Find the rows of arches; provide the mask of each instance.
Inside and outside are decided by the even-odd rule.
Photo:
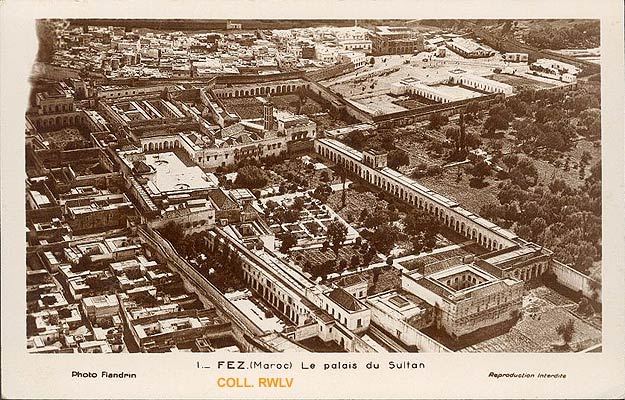
[[[260,295],[274,307],[278,311],[292,322],[298,324],[300,320],[300,315],[295,307],[284,301],[271,289],[266,286],[258,273],[254,273],[246,268],[244,266],[243,271],[243,275],[245,280],[253,291]]]
[[[485,233],[483,229],[475,224],[470,222],[463,221],[461,216],[444,206],[440,206],[436,203],[422,196],[417,195],[414,191],[407,189],[402,185],[394,182],[378,174],[372,173],[368,167],[364,167],[350,159],[324,145],[318,144],[316,148],[318,153],[335,163],[341,165],[350,172],[357,174],[365,180],[386,191],[406,202],[422,210],[424,210],[432,214],[447,227],[475,242],[487,249],[492,251],[504,249],[504,241],[497,238],[496,234]]]
[[[292,93],[302,87],[309,87],[309,84],[300,83],[292,84],[270,85],[251,88],[239,89],[223,89],[215,90],[215,95],[220,98],[247,97],[253,96],[276,95]]]
[[[516,278],[520,280],[527,281],[534,279],[544,274],[547,269],[547,262],[531,265],[523,268],[519,268],[514,271],[512,275]]]
[[[84,122],[78,115],[72,114],[70,115],[44,116],[35,119],[31,119],[36,128],[41,129],[48,129],[57,128],[57,129],[74,126]]]
[[[489,83],[487,82],[477,81],[473,80],[468,77],[461,77],[455,82],[458,84],[467,88],[480,90],[484,92],[493,93],[497,93],[506,94],[507,88],[500,86],[498,86],[496,82]],[[510,86],[509,90],[513,89]]]
[[[442,96],[442,95],[435,93],[433,93],[428,90],[427,90],[420,88],[415,88],[411,91],[416,95],[439,103],[447,103],[451,101],[450,99]]]
[[[52,105],[54,104],[45,104],[41,106],[41,108],[44,114],[59,113],[71,112],[74,111],[74,107],[72,102],[67,102],[69,103],[58,104]]]
[[[181,143],[176,139],[170,139],[166,140],[155,142],[142,143],[143,151],[147,152],[151,151],[166,150],[170,149],[179,148]]]

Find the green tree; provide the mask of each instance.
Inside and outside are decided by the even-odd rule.
[[[352,147],[358,150],[363,150],[367,144],[368,140],[365,136],[362,131],[353,131],[348,133],[345,138],[345,142]]]
[[[518,170],[520,174],[524,176],[533,180],[533,185],[536,185],[538,180],[538,171],[535,165],[529,158],[524,158],[519,160],[519,161],[514,169]]]
[[[530,225],[530,228],[532,232],[532,236],[535,241],[541,233],[542,234],[544,232],[547,227],[547,224],[544,218],[539,217],[535,217],[532,221]]]
[[[440,229],[440,222],[432,215],[421,210],[414,210],[403,219],[404,231],[407,234],[411,236],[411,240],[414,252],[420,252],[424,250],[429,250],[435,247],[436,243],[436,236]]]
[[[408,214],[404,217],[403,221],[404,227],[404,232],[410,235],[417,235],[423,232],[429,232],[436,234],[440,226],[439,221],[432,215],[422,210],[413,210]]]
[[[324,203],[325,203],[332,192],[332,189],[329,184],[325,183],[321,184],[315,189],[311,195],[312,197],[317,199]]]
[[[90,256],[87,254],[83,254],[79,259],[76,268],[75,267],[76,272],[84,271],[88,270],[91,266],[92,264]]]
[[[465,150],[468,145],[470,145],[467,140],[468,139],[466,131],[465,121],[465,117],[463,112],[461,112],[459,116],[459,132],[458,147],[458,151],[463,150]]]
[[[366,252],[363,257],[363,265],[368,265],[373,259],[376,255],[376,248],[372,247],[374,246],[369,246]]]
[[[568,191],[571,189],[563,179],[556,178],[558,179],[554,179],[549,185],[549,188],[551,192],[555,194],[559,193],[563,193]]]
[[[438,176],[442,174],[443,172],[443,168],[439,165],[431,165],[427,167],[427,169],[426,174],[429,176]]]
[[[490,116],[486,119],[484,124],[484,128],[488,133],[489,135],[493,135],[496,130],[506,130],[509,126],[509,122],[499,115],[493,115],[495,116]]]
[[[278,207],[278,203],[272,200],[268,200],[270,201],[267,201],[266,206],[269,211],[272,212]]]
[[[372,229],[378,228],[380,226],[389,222],[389,218],[387,213],[381,210],[377,209],[374,212],[368,215],[364,222],[365,227]]]
[[[470,101],[467,105],[466,110],[465,110],[467,114],[474,116],[478,113],[480,109],[479,104],[475,101]]]

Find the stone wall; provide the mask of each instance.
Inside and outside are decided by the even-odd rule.
[[[395,337],[408,346],[416,346],[420,352],[453,352],[442,344],[424,334],[417,329],[411,326],[404,321],[396,319],[386,314],[374,307],[372,307],[372,322],[379,326],[383,327],[387,332],[392,333]],[[400,332],[400,337],[396,336],[396,332]]]
[[[373,117],[373,121],[381,128],[388,128],[402,126],[429,119],[430,115],[437,113],[446,116],[454,115],[464,111],[469,103],[476,102],[483,108],[489,106],[493,103],[503,101],[503,95],[499,94],[491,94],[482,96],[476,99],[467,99],[441,104],[437,104],[418,108],[411,110],[397,112]]]
[[[36,63],[33,67],[33,76],[34,76],[40,79],[49,79],[59,81],[71,78],[79,78],[80,70],[66,67],[57,66],[45,63]]]
[[[320,329],[320,325],[315,322],[301,326],[299,326],[292,332],[285,332],[285,335],[289,338],[295,341],[299,341],[318,336]]]
[[[233,331],[238,340],[242,340],[245,335],[252,336],[258,336],[266,333],[233,305],[228,300],[221,292],[182,258],[178,254],[171,244],[159,235],[151,228],[147,226],[147,229],[139,228],[137,230],[139,237],[145,241],[148,245],[154,249],[161,259],[166,261],[173,270],[179,273],[186,286],[198,295],[200,299],[215,306],[219,310],[225,314],[233,323]]]
[[[354,64],[350,62],[336,65],[305,73],[307,78],[313,81],[318,81],[330,79],[338,76],[352,72],[355,70]]]
[[[596,301],[602,304],[601,287],[601,283],[578,271],[554,259],[551,265],[551,270],[555,275],[557,279],[557,282],[570,289],[576,292],[580,292],[585,296],[589,298],[594,298],[596,295]],[[595,285],[596,289],[593,289],[592,285]]]

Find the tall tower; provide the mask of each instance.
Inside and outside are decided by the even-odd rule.
[[[263,107],[263,111],[264,127],[265,130],[271,130],[273,127],[274,118],[273,115],[273,104],[270,102],[266,102]]]

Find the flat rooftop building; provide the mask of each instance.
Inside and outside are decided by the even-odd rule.
[[[416,278],[405,276],[403,282],[403,288],[434,306],[439,308],[441,312],[436,321],[438,327],[442,329],[455,338],[469,334],[483,328],[514,319],[520,310],[524,286],[523,281],[512,278],[501,279],[492,275],[472,264],[461,264],[429,274],[421,278]]]
[[[423,49],[423,37],[418,33],[407,28],[403,27],[376,26],[375,31],[369,34],[372,44],[372,51],[373,55],[400,54],[412,54]]]
[[[134,151],[130,152],[120,152],[120,156],[127,166],[145,181],[143,185],[149,195],[154,196],[169,194],[186,193],[198,190],[204,190],[213,189],[218,186],[218,179],[212,174],[207,174],[198,166],[185,164],[174,152],[169,151],[153,154],[146,154],[139,152]]]

